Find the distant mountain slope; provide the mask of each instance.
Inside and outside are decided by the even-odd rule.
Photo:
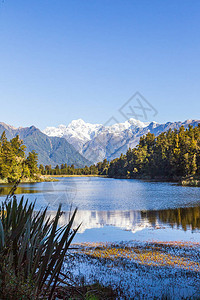
[[[62,125],[58,127],[47,127],[43,132],[49,136],[58,136],[64,138],[73,145],[76,150],[80,152],[83,156],[91,161],[95,162],[101,161],[105,158],[109,160],[119,157],[121,153],[125,153],[129,147],[134,148],[138,144],[140,137],[150,132],[158,135],[161,133],[170,129],[179,129],[182,125],[187,128],[190,123],[193,126],[197,126],[200,120],[188,120],[184,122],[168,122],[163,124],[159,124],[155,122],[148,123],[144,123],[138,120],[130,119],[123,123],[118,123],[111,126],[104,126],[100,124],[94,124],[86,123],[80,119],[71,122],[68,126]]]
[[[91,165],[91,162],[85,158],[69,143],[68,143],[66,139],[57,137],[50,137],[41,132],[40,130],[33,126],[25,128],[15,128],[11,126],[4,123],[0,123],[0,135],[4,130],[8,139],[10,139],[17,135],[23,140],[27,148],[26,151],[27,152],[34,150],[38,153],[38,162],[39,164],[56,166],[61,164],[66,163],[69,165],[73,164],[77,167],[82,167],[86,165]]]

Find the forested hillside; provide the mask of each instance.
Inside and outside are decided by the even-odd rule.
[[[6,136],[4,131],[0,139],[0,179],[6,182],[14,182],[20,179],[25,180],[25,179],[29,180],[38,178],[39,171],[37,167],[37,155],[34,151],[30,152],[26,158],[25,151],[26,147],[24,145],[22,140],[20,140],[18,135],[9,141]]]
[[[178,130],[171,131],[171,129],[166,132],[162,133],[156,137],[154,134],[149,133],[145,136],[141,137],[139,144],[136,148],[127,150],[126,155],[122,155],[118,158],[110,162],[108,170],[108,176],[113,177],[124,177],[133,178],[144,177],[170,179],[175,179],[193,175],[199,175],[200,171],[200,124],[196,127],[189,126],[186,130],[183,126]]]

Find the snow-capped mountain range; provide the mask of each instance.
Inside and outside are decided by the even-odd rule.
[[[87,159],[95,163],[103,160],[104,159],[111,160],[120,156],[121,153],[125,153],[129,147],[132,148],[138,144],[140,137],[150,132],[156,135],[169,129],[179,129],[182,125],[187,128],[190,123],[193,126],[197,126],[200,120],[187,120],[184,122],[168,122],[163,124],[159,124],[155,122],[145,123],[131,118],[123,123],[119,123],[109,126],[105,126],[101,124],[92,124],[84,122],[82,119],[74,120],[67,126],[63,125],[56,127],[48,127],[42,132],[51,137],[63,137],[81,154]]]
[[[43,131],[46,135],[51,136],[63,137],[73,145],[75,145],[75,148],[80,152],[82,152],[83,145],[87,142],[94,138],[99,130],[103,127],[99,124],[94,124],[86,123],[81,119],[80,119],[72,121],[68,126],[62,125],[57,126],[59,127],[48,127]]]

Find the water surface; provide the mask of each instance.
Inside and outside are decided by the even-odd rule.
[[[59,182],[50,182],[26,184],[21,184],[16,191],[18,199],[23,194],[31,201],[36,200],[36,210],[48,205],[52,215],[54,215],[59,203],[62,203],[62,207],[65,213],[62,216],[60,223],[65,224],[69,218],[68,212],[71,206],[78,207],[78,211],[75,226],[82,222],[81,228],[76,237],[76,241],[80,242],[95,241],[111,241],[130,240],[134,239],[139,240],[191,240],[200,242],[200,188],[186,187],[179,186],[171,183],[148,182],[137,180],[113,179],[94,177],[69,177],[65,178],[59,178]],[[0,185],[0,191],[1,199],[4,199],[10,188],[10,185]]]

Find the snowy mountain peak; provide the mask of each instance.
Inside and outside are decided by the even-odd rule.
[[[62,124],[61,124],[57,127],[61,129],[67,128],[66,127],[66,125]]]
[[[43,129],[43,133],[44,133],[49,136],[53,136],[62,137],[63,135],[63,133],[66,127],[65,125],[60,125],[57,127],[47,127],[44,131]]]
[[[139,127],[143,128],[148,126],[150,123],[148,122],[143,122],[139,120],[132,118],[129,119],[129,120],[124,123],[129,122],[131,124],[136,126]]]
[[[143,128],[148,127],[149,123],[142,122],[138,120],[132,118],[122,123],[117,123],[109,126],[105,126],[101,124],[94,124],[88,123],[81,119],[74,120],[66,126],[67,125],[62,125],[62,124],[57,127],[47,127],[43,132],[49,136],[56,136],[60,137],[65,135],[73,131],[73,135],[76,133],[81,135],[82,137],[84,134],[85,138],[86,138],[90,139],[91,135],[94,136],[97,132],[99,129],[113,132],[114,131],[120,131],[125,130],[129,128]]]
[[[138,143],[141,137],[149,132],[158,135],[162,132],[172,129],[178,129],[182,125],[187,128],[190,123],[193,126],[197,126],[200,121],[196,120],[187,120],[184,122],[168,122],[163,124],[159,124],[155,122],[147,123],[132,118],[122,123],[117,123],[109,126],[105,126],[100,124],[93,124],[87,123],[80,119],[72,121],[68,126],[62,125],[55,127],[47,127],[43,132],[50,136],[56,136],[65,138],[68,142],[74,146],[76,150],[89,160],[95,162],[103,161],[105,158],[109,160],[119,157],[121,153],[125,153],[130,148],[134,148]]]
[[[70,121],[72,122],[70,123],[69,123],[68,127],[71,126],[81,126],[86,124],[86,122],[80,118],[80,119]]]
[[[57,127],[48,127],[43,131],[46,135],[51,136],[63,137],[70,143],[74,146],[76,150],[83,154],[84,151],[86,151],[88,144],[93,142],[98,144],[98,137],[104,140],[109,139],[109,137],[120,139],[123,139],[123,136],[129,135],[137,130],[141,130],[149,125],[149,123],[145,123],[135,119],[131,118],[123,123],[117,123],[109,126],[105,126],[101,124],[94,124],[88,123],[81,119],[74,120],[66,126],[67,125],[60,125]],[[98,145],[97,148],[98,150]]]
[[[92,131],[98,128],[102,127],[102,125],[100,124],[95,124],[87,123],[83,120],[81,119],[77,119],[79,120],[74,120],[65,128],[72,128],[76,130],[84,129],[84,130],[88,131]]]
[[[123,123],[117,123],[109,127],[112,129],[115,129],[119,131],[125,130],[128,129],[145,128],[146,127],[150,124],[149,123],[145,123],[135,119],[132,118],[128,120]]]

